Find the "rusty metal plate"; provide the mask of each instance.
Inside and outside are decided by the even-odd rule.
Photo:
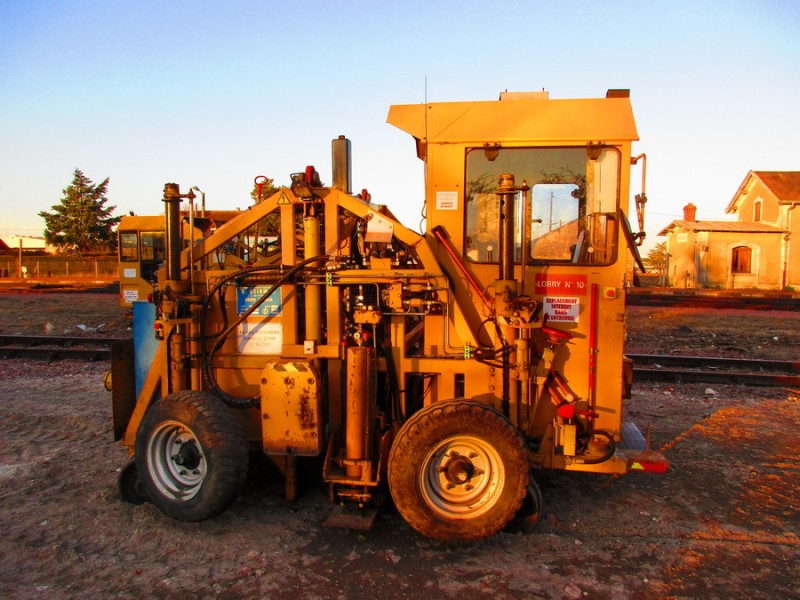
[[[260,390],[261,400],[262,438],[264,452],[268,454],[314,456],[318,455],[322,448],[322,418],[321,413],[322,403],[319,370],[313,362],[298,360],[268,362],[262,373]]]

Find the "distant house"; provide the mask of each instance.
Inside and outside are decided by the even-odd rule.
[[[679,288],[693,287],[727,289],[757,288],[762,289],[783,289],[789,286],[800,288],[800,210],[795,210],[800,201],[800,172],[750,171],[726,209],[726,213],[736,215],[737,221],[705,221],[696,219],[696,206],[691,203],[684,207],[684,219],[674,221],[658,234],[667,237],[669,285]]]
[[[0,250],[7,251],[19,251],[20,247],[25,251],[39,251],[50,250],[43,237],[9,235],[0,237]]]

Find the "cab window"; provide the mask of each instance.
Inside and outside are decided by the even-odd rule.
[[[138,245],[138,234],[135,232],[120,232],[119,237],[119,251],[120,261],[125,262],[137,262],[139,258]]]
[[[498,247],[500,219],[499,200],[495,192],[501,173],[513,174],[517,187],[527,183],[530,191],[517,194],[514,213],[515,243],[515,261],[528,263],[609,264],[616,259],[616,218],[619,201],[619,154],[615,149],[600,147],[578,148],[494,148],[490,152],[481,147],[468,150],[466,160],[466,227],[465,252],[468,259],[475,262],[494,263],[499,262]]]
[[[141,232],[142,258],[143,261],[164,261],[166,256],[166,251],[165,234],[162,230],[161,232]]]

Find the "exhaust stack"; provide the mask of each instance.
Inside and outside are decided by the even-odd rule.
[[[332,154],[333,186],[348,194],[351,194],[351,142],[344,135],[340,135],[337,139],[332,140]]]

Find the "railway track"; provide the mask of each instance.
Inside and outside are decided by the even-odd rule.
[[[670,381],[678,383],[688,383],[693,382],[771,386],[800,386],[800,362],[794,361],[764,360],[731,358],[661,355],[631,354],[627,357],[634,361],[634,381]]]
[[[60,336],[17,335],[0,335],[0,359],[21,358],[42,359],[51,361],[65,359],[76,359],[88,361],[97,361],[110,360],[112,343],[122,340],[118,338],[103,338]]]
[[[712,309],[738,309],[766,311],[770,310],[793,311],[800,311],[800,298],[787,295],[741,295],[721,294],[647,293],[632,291],[627,294],[626,299],[627,304],[633,306],[655,306]]]
[[[629,354],[629,358],[634,361],[634,380],[638,382],[645,381],[669,381],[677,383],[701,382],[706,383],[770,386],[800,386],[800,362],[788,361],[667,355]],[[105,338],[16,335],[0,335],[0,359],[19,358],[53,360],[72,359],[91,361],[106,361],[110,359],[112,343],[123,340],[119,338]]]

